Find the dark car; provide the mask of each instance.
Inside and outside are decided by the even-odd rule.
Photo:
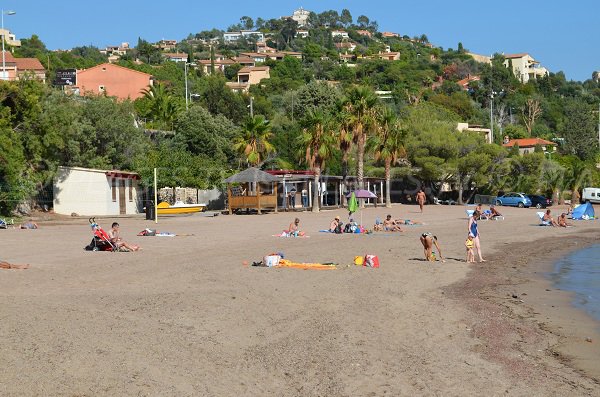
[[[553,204],[552,200],[544,196],[538,195],[527,195],[527,197],[531,200],[532,204],[532,206],[534,206],[539,209],[541,208],[545,208],[550,206]]]

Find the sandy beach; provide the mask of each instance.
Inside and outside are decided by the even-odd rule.
[[[592,221],[568,228],[539,227],[535,209],[501,208],[506,220],[479,222],[486,263],[469,264],[464,261],[464,242],[467,231],[466,206],[427,206],[422,215],[416,206],[396,205],[392,208],[366,208],[362,215],[365,225],[390,213],[395,218],[423,221],[426,225],[406,226],[403,233],[376,233],[372,235],[337,235],[320,233],[336,215],[348,220],[344,209],[319,212],[204,217],[200,215],[162,218],[158,225],[140,218],[118,218],[125,239],[144,247],[137,253],[84,252],[92,236],[86,218],[40,222],[40,230],[0,230],[0,260],[31,264],[28,270],[0,270],[0,336],[0,396],[98,396],[129,395],[152,396],[465,396],[494,395],[527,396],[600,396],[600,326],[571,306],[568,293],[557,290],[543,277],[558,256],[598,241],[600,222]],[[323,271],[245,266],[272,252],[281,252],[296,262],[338,262],[337,270]],[[419,235],[427,230],[437,235],[447,263],[424,261]],[[274,238],[297,216],[309,238]],[[352,265],[354,256],[366,254],[378,254],[382,268],[372,269]],[[136,233],[147,227],[184,235],[176,237],[137,237]],[[103,218],[97,221],[108,231],[114,218]],[[557,216],[561,207],[552,207]]]

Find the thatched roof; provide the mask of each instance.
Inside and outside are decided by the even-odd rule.
[[[224,180],[225,183],[237,183],[260,182],[264,183],[271,182],[276,182],[280,180],[279,178],[256,168],[251,167]]]

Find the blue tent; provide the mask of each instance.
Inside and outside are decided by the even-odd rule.
[[[572,217],[575,220],[590,219],[594,219],[595,215],[594,209],[591,203],[587,202],[578,206],[573,210]]]

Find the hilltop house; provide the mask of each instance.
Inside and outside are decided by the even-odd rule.
[[[310,13],[310,11],[306,10],[301,7],[300,8],[294,11],[292,17],[291,15],[292,20],[296,21],[298,23],[298,27],[303,27],[307,25],[308,24],[308,20]]]
[[[492,138],[491,129],[487,128],[483,128],[483,126],[477,125],[471,125],[468,123],[457,123],[457,132],[475,132],[480,134],[484,136],[486,143],[491,144],[492,142]]]
[[[37,58],[17,58],[12,55],[13,54],[5,50],[4,56],[5,69],[0,72],[1,79],[14,81],[15,80],[21,80],[29,76],[45,82],[46,77],[46,73],[45,69]]]
[[[120,66],[108,63],[104,63],[88,69],[77,71],[77,86],[70,88],[77,94],[84,96],[88,94],[100,95],[103,94],[115,97],[121,100],[129,99],[134,100],[143,96],[142,91],[153,84],[153,79],[152,75]]]
[[[164,53],[162,56],[168,60],[175,62],[187,62],[188,60],[188,54],[186,53]]]
[[[7,46],[14,47],[20,47],[21,45],[21,41],[16,39],[16,36],[7,29],[0,29],[0,39],[4,39]]]
[[[540,146],[544,152],[552,152],[556,151],[557,144],[556,143],[539,138],[535,138],[515,139],[511,140],[507,137],[504,137],[503,146],[507,148],[511,148],[516,145],[518,146],[520,155],[528,154],[534,152],[536,146]]]
[[[232,82],[228,82],[226,83],[232,90],[240,92],[247,92],[250,86],[260,83],[261,80],[270,78],[270,68],[267,66],[257,66],[253,67],[245,67],[239,70],[237,75],[238,81],[234,83]]]
[[[238,32],[227,32],[223,34],[223,39],[226,45],[227,44],[240,40],[242,37],[247,39],[252,37],[256,39],[257,42],[264,42],[264,34],[259,31],[253,31],[243,30]]]
[[[548,74],[548,70],[540,65],[540,63],[532,58],[528,53],[521,53],[519,54],[512,54],[504,55],[505,60],[504,65],[509,68],[511,68],[514,74],[522,83],[526,83],[531,79],[535,79],[543,77]]]

